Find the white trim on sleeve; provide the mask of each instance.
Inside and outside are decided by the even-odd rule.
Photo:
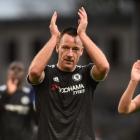
[[[99,80],[95,79],[94,75],[93,75],[92,71],[95,65],[94,64],[91,70],[90,69],[90,74],[91,78],[97,82],[100,82],[105,80],[107,75],[105,75],[103,79]]]

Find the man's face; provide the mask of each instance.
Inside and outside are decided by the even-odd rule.
[[[24,69],[22,65],[23,64],[18,64],[14,63],[12,64],[11,64],[8,70],[8,78],[15,80],[16,78],[20,83],[22,81],[24,74]]]
[[[79,37],[78,36],[74,37],[71,36],[67,34],[64,34],[60,41],[60,43],[57,49],[58,55],[58,65],[61,70],[66,71],[72,71],[74,70],[77,63],[78,63],[79,59],[83,52],[83,48],[82,43]]]

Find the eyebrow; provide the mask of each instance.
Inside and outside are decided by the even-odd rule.
[[[62,46],[61,44],[62,48],[70,48],[79,50],[83,47],[79,46],[81,47],[75,45],[71,47],[67,46],[69,45],[62,44]]]
[[[24,70],[22,67],[18,66],[12,66],[8,68],[10,69],[14,69],[15,68],[19,69]]]

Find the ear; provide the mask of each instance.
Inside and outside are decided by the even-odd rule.
[[[82,48],[80,54],[80,56],[82,56],[84,49],[85,48]]]
[[[58,54],[59,49],[58,51],[59,47],[58,44],[57,46],[56,44],[56,51]]]

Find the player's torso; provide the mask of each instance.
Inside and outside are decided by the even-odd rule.
[[[24,115],[28,114],[28,113],[30,109],[31,102],[30,93],[30,89],[26,88],[21,89],[16,91],[15,93],[11,95],[7,93],[6,89],[6,85],[4,90],[4,86],[3,85],[3,90],[1,86],[1,90],[2,89],[0,92],[1,92],[0,96],[0,100],[1,104],[3,107],[3,108],[5,111],[6,112],[16,113],[20,115]]]
[[[90,84],[88,80],[89,79],[82,69],[77,68],[74,72],[70,73],[71,72],[63,72],[59,70],[56,68],[57,69],[52,69],[46,75],[46,79],[42,84],[43,88],[39,88],[37,95],[39,97],[40,107],[41,128],[40,132],[42,134],[44,129],[49,131],[44,132],[46,135],[50,135],[51,138],[55,140],[57,138],[62,140],[65,138],[69,139],[73,138],[74,140],[77,139],[79,140],[76,134],[77,133],[79,133],[80,138],[83,132],[83,128],[87,128],[84,126],[89,124],[87,117],[90,111],[91,114],[92,96],[90,89]],[[93,131],[91,130],[84,130],[87,131]],[[84,136],[88,134],[83,134]]]
[[[73,72],[63,72],[59,70],[56,68],[53,69],[49,71],[49,75],[46,75],[46,79],[43,84],[43,90],[42,97],[45,103],[46,102],[47,104],[53,102],[59,107],[62,108],[62,109],[71,105],[74,104],[74,101],[77,102],[81,100],[84,100],[82,99],[86,97],[84,96],[88,96],[88,88],[87,81],[85,75],[84,75],[82,70],[78,68]],[[67,109],[68,111],[68,108]]]

